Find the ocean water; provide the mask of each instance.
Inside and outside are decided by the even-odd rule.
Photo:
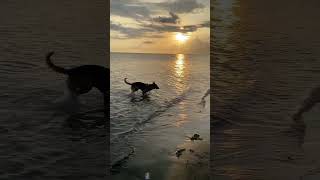
[[[95,122],[106,119],[102,112],[97,112],[104,107],[100,93],[95,90],[81,97],[78,103],[64,95],[66,77],[51,70],[45,65],[45,56],[48,51],[55,51],[53,58],[54,63],[66,67],[73,67],[84,64],[96,64],[106,66],[106,42],[105,23],[106,1],[76,1],[72,0],[67,2],[58,1],[9,1],[5,0],[0,3],[0,84],[0,179],[85,179],[89,176],[93,179],[103,179],[106,175],[106,131],[102,126],[95,126]],[[76,113],[86,112],[90,110],[98,110],[76,116],[70,116]]]
[[[211,96],[213,105],[211,123],[212,129],[211,160],[212,178],[221,180],[232,179],[242,180],[249,179],[259,180],[280,179],[319,179],[319,150],[319,133],[320,123],[319,118],[320,110],[316,104],[313,109],[303,115],[302,119],[305,124],[298,124],[293,121],[293,115],[303,106],[303,102],[315,88],[319,86],[319,71],[320,65],[319,56],[320,40],[318,35],[314,34],[319,27],[314,19],[310,18],[316,15],[319,3],[315,1],[306,2],[300,1],[257,1],[217,0],[212,3],[212,59],[211,70],[213,89]]]
[[[209,72],[209,55],[198,55],[176,54],[176,55],[152,54],[111,53],[111,92],[110,90],[111,131],[110,135],[112,172],[114,179],[143,179],[146,172],[150,172],[152,179],[175,179],[169,176],[175,164],[184,163],[175,156],[175,151],[179,148],[184,148],[186,143],[190,142],[187,137],[191,137],[195,133],[199,134],[203,139],[202,143],[209,145],[210,125],[210,98],[206,97],[205,102],[201,103],[201,99],[205,94],[209,88],[210,81]],[[141,91],[131,95],[130,86],[124,83],[124,77],[130,82],[134,82],[138,81],[148,83],[156,82],[160,89],[151,91],[147,98],[141,98]],[[209,155],[206,162],[208,168]],[[176,179],[183,179],[180,176]],[[200,143],[195,141],[194,144]]]

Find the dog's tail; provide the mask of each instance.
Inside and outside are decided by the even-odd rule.
[[[127,80],[127,78],[124,78],[124,82],[129,85],[132,85],[132,83],[129,83]]]
[[[46,56],[46,62],[49,67],[53,70],[59,73],[66,74],[68,74],[68,70],[62,67],[57,66],[53,64],[50,58],[51,58],[51,56],[55,53],[53,52],[49,52]]]

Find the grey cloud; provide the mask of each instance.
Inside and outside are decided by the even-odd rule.
[[[146,31],[144,29],[136,28],[126,27],[120,24],[117,24],[113,22],[110,23],[110,28],[111,30],[119,32],[119,33],[123,35],[122,36],[114,37],[113,38],[121,39],[132,38],[137,38],[143,36]]]
[[[164,9],[171,12],[176,12],[171,14],[170,12],[171,17],[162,17],[156,18],[159,22],[168,23],[175,23],[178,19],[178,17],[175,13],[187,13],[191,13],[198,9],[202,9],[206,6],[200,3],[196,0],[185,0],[167,1],[159,3],[151,3],[141,2],[138,0],[111,0],[110,4],[111,6],[110,11],[111,9],[111,15],[116,15],[124,17],[132,18],[138,21],[143,20],[151,20],[151,16],[154,12],[150,9],[155,9],[157,8]]]
[[[173,18],[174,19],[180,18],[175,14],[170,12],[171,16],[172,17],[158,17],[158,21],[167,22],[165,23],[160,23],[162,24],[156,23],[148,24],[140,22],[140,27],[135,28],[123,26],[123,25],[118,23],[112,22],[110,23],[110,27],[112,31],[116,31],[120,34],[116,36],[111,37],[117,39],[123,39],[146,38],[161,38],[165,36],[161,33],[172,32],[179,32],[183,33],[194,32],[198,30],[200,28],[205,28],[210,27],[210,21],[206,21],[202,23],[194,25],[179,26],[172,23],[171,24],[168,22],[173,22]]]
[[[159,34],[151,34],[156,31],[155,30],[145,27],[140,28],[136,28],[126,27],[121,24],[112,22],[110,24],[110,28],[112,31],[116,31],[120,33],[121,35],[116,36],[112,36],[112,38],[119,39],[131,39],[144,37],[145,38],[160,38],[164,37],[163,35]]]
[[[210,27],[210,21],[205,21],[207,22],[204,22],[198,25],[201,27],[211,28]]]
[[[145,44],[153,44],[153,41],[146,41],[142,42]]]
[[[179,18],[180,20],[179,16],[172,12],[169,12],[170,16],[171,17],[166,17],[160,16],[156,18],[154,18],[152,19],[156,22],[163,23],[175,24],[179,23]]]
[[[168,32],[179,32],[183,33],[194,32],[198,30],[198,29],[203,27],[204,26],[202,24],[196,25],[194,25],[178,26],[174,25],[154,24],[149,24],[147,25],[143,25],[144,28],[149,30],[150,31],[161,33]]]
[[[202,9],[206,7],[205,6],[197,1],[198,0],[175,0],[177,1],[163,2],[159,3],[158,5],[161,7],[173,12],[180,13],[189,13],[193,12],[198,9]]]
[[[183,26],[183,28],[179,30],[181,31],[179,32],[185,32],[183,33],[189,32],[193,32],[197,31],[198,27],[199,29],[198,25],[186,25],[188,26]]]
[[[132,18],[138,20],[142,20],[151,18],[150,17],[151,11],[145,6],[140,2],[136,0],[111,0],[110,5],[111,6],[110,10],[112,15],[117,15],[119,16]]]
[[[126,27],[120,24],[117,24],[113,22],[111,22],[110,27],[111,30],[119,32],[121,35],[117,36],[113,36],[112,38],[121,39],[131,39],[144,37],[145,38],[160,38],[165,37],[160,33],[173,32],[179,32],[183,33],[194,32],[198,30],[200,28],[207,27],[208,23],[204,23],[196,25],[178,26],[174,25],[156,24],[149,24],[141,25],[141,28],[136,28]]]

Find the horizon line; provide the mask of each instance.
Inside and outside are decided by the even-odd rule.
[[[145,52],[128,52],[114,51],[110,51],[110,53],[116,53],[131,54],[156,54],[160,55],[158,54],[163,55],[175,55],[179,54],[192,55],[210,55],[210,51],[209,53],[161,53],[149,52],[143,53]]]

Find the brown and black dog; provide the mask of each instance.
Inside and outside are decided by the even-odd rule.
[[[132,93],[133,93],[139,90],[139,88],[142,92],[143,97],[145,94],[146,96],[146,93],[154,89],[159,89],[158,85],[154,82],[151,84],[144,83],[140,82],[136,82],[130,83],[127,81],[127,78],[125,78],[124,81],[126,84],[131,85],[131,89]]]

